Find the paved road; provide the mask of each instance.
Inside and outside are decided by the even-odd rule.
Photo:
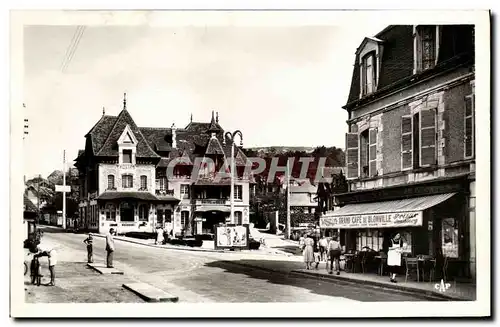
[[[59,264],[58,271],[64,271],[64,267],[74,266],[75,272],[59,275],[58,285],[63,285],[69,291],[73,282],[78,288],[85,279],[89,285],[100,284],[92,296],[85,296],[77,301],[78,291],[67,299],[57,300],[61,302],[99,302],[112,301],[113,296],[117,302],[141,302],[120,289],[121,285],[125,280],[137,280],[151,284],[178,296],[181,302],[305,302],[368,301],[420,301],[409,295],[348,284],[343,284],[289,275],[286,268],[281,268],[282,273],[273,272],[241,265],[241,263],[252,264],[261,267],[285,267],[295,263],[266,260],[261,256],[247,256],[242,260],[243,254],[209,253],[163,249],[116,241],[115,266],[124,270],[125,276],[102,276],[85,270],[86,250],[82,242],[86,235],[60,232],[46,228],[43,241],[60,244],[59,251]],[[95,237],[94,248],[96,261],[104,262],[104,239]],[[108,291],[101,291],[105,279],[108,286]],[[42,301],[42,298],[31,296],[32,301]],[[54,298],[46,297],[47,301],[54,302]]]

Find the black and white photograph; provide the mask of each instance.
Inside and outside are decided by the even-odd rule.
[[[12,149],[10,160],[10,271],[11,317],[485,317],[491,315],[490,207],[490,14],[487,10],[411,11],[154,11],[19,10],[11,12],[10,145]]]

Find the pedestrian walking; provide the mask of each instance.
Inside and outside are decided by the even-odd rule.
[[[156,232],[157,236],[155,244],[159,245],[163,244],[164,234],[164,232],[160,225],[159,227],[158,225]]]
[[[401,264],[402,242],[401,235],[398,232],[390,241],[388,252],[387,264],[390,277],[390,281],[397,284],[396,278],[396,274],[399,272]]]
[[[114,234],[114,230],[115,229],[111,228],[106,236],[106,242],[107,262],[107,267],[109,268],[113,268],[113,256],[115,249],[113,234]]]
[[[338,236],[334,235],[328,244],[328,255],[330,263],[330,269],[329,273],[333,275],[334,265],[334,263],[337,273],[335,274],[340,275],[340,266],[341,246],[339,241],[338,243]],[[326,265],[327,271],[328,269],[328,262]]]
[[[53,248],[46,247],[44,246],[40,246],[36,255],[34,256],[37,258],[45,256],[48,257],[48,263],[50,275],[50,282],[47,286],[55,286],[56,269],[55,267],[57,263],[57,251]]]
[[[328,239],[325,234],[325,236],[321,237],[320,241],[319,242],[319,249],[321,260],[322,261],[327,261],[327,253]]]
[[[314,240],[314,245],[313,249],[314,255],[315,269],[318,269],[321,257],[319,246],[319,241],[318,236],[316,236],[312,239]]]
[[[310,269],[312,264],[314,261],[314,241],[309,234],[305,237],[304,244],[304,252],[303,250],[304,261],[306,264],[306,269]]]

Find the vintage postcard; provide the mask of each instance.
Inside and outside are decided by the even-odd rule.
[[[87,11],[11,11],[11,195],[11,317],[485,317],[491,315],[490,237],[490,13],[484,10],[450,11]]]

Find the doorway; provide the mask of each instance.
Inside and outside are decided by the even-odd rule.
[[[126,202],[125,202],[121,204],[120,209],[120,221],[125,222],[132,222],[135,220],[134,217],[134,208],[133,204]]]
[[[221,223],[225,223],[226,222],[226,218],[229,214],[219,211],[207,211],[209,212],[204,212],[202,215],[203,220],[202,223],[202,233],[205,234],[215,234],[214,225]]]

